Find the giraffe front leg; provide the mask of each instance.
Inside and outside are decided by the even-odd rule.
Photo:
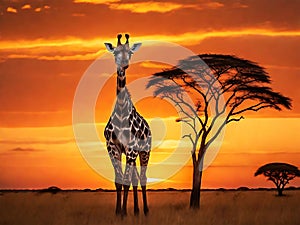
[[[117,195],[116,205],[116,209],[115,211],[116,215],[121,215],[121,197],[122,189],[123,175],[121,163],[119,160],[115,159],[114,167],[115,169],[115,184]]]
[[[125,184],[123,185],[124,187],[123,202],[122,212],[121,213],[122,217],[127,215],[127,203],[128,193],[130,185]]]
[[[116,205],[116,209],[115,211],[116,215],[121,215],[121,195],[122,191],[123,175],[121,162],[119,158],[121,158],[114,155],[113,157],[111,154],[111,159],[113,167],[114,167],[115,175],[115,185],[117,194]]]
[[[121,196],[122,188],[122,184],[115,182],[115,185],[117,193],[116,208],[115,212],[117,216],[118,215],[121,215]]]
[[[130,186],[130,185],[132,181],[132,177],[133,167],[134,161],[127,159],[126,161],[126,165],[123,177],[123,185],[124,189],[123,200],[122,215],[125,216],[127,215],[127,203],[128,193]]]
[[[138,192],[137,190],[138,186],[139,176],[136,166],[136,163],[134,163],[133,173],[132,178],[133,191],[134,203],[134,215],[139,215],[138,196]]]

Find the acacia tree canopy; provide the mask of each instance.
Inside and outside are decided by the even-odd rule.
[[[176,104],[189,120],[183,120],[183,122],[189,123],[193,130],[193,144],[197,145],[198,141],[203,142],[207,149],[227,123],[241,120],[243,118],[242,114],[247,111],[258,111],[264,108],[273,108],[277,110],[284,108],[291,109],[291,99],[273,90],[270,86],[271,80],[264,68],[253,62],[230,55],[210,54],[202,54],[197,56],[193,56],[180,61],[177,66],[154,74],[147,84],[147,87],[155,86],[155,90],[154,95],[163,98],[167,98]],[[210,133],[217,119],[226,115],[216,134],[207,139],[208,134]],[[193,106],[185,101],[181,93],[186,92],[193,98]],[[221,102],[222,97],[226,98],[224,103]],[[208,112],[214,107],[214,113]],[[195,129],[200,125],[200,129],[196,132]],[[213,119],[209,119],[213,113]]]
[[[295,166],[290,164],[284,163],[276,162],[274,163],[270,163],[262,166],[256,171],[254,175],[257,176],[262,174],[268,178],[268,180],[272,181],[276,186],[278,193],[279,196],[281,196],[283,191],[285,187],[289,182],[291,180],[295,178],[296,177],[300,177],[300,170]]]

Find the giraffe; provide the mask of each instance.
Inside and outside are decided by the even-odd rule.
[[[126,44],[121,44],[122,34],[117,34],[117,47],[113,47],[112,43],[105,43],[107,50],[113,54],[117,68],[117,97],[114,109],[104,130],[104,134],[106,141],[107,150],[114,168],[115,176],[115,184],[117,195],[116,209],[115,214],[125,216],[127,213],[127,201],[128,193],[131,183],[133,187],[134,207],[134,214],[138,215],[139,213],[137,188],[139,180],[142,189],[143,205],[144,214],[147,215],[149,211],[147,202],[146,187],[147,180],[146,173],[148,163],[150,155],[151,145],[151,132],[147,121],[138,113],[131,100],[130,94],[126,87],[126,77],[125,72],[129,65],[130,56],[139,49],[142,43],[133,44],[131,48],[129,46],[129,35],[125,34],[126,40]],[[126,157],[126,164],[124,174],[122,170],[122,152]],[[139,156],[140,162],[140,174],[137,172],[136,163],[137,156]],[[124,189],[123,198],[123,204],[121,209],[121,205],[122,185]]]

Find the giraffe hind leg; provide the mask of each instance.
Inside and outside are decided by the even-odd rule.
[[[140,181],[141,183],[142,193],[144,210],[144,214],[147,215],[148,215],[149,211],[147,200],[147,191],[146,187],[147,181],[146,173],[147,167],[145,166],[141,166],[141,174],[140,178],[141,177]]]
[[[144,214],[147,215],[148,215],[149,211],[147,200],[147,191],[146,187],[147,181],[146,170],[147,172],[147,167],[149,159],[149,152],[143,151],[141,151],[139,152],[140,162],[141,169],[140,174],[140,180],[142,191],[143,202],[144,210]]]

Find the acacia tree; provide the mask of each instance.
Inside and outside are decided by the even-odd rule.
[[[289,182],[291,180],[298,176],[299,178],[300,176],[300,170],[295,166],[285,163],[281,163],[275,162],[277,163],[270,163],[262,166],[256,171],[254,175],[257,176],[262,174],[268,178],[268,180],[272,181],[276,186],[278,192],[278,196],[282,196],[283,195],[283,191],[285,187]]]
[[[272,108],[278,110],[284,108],[291,109],[291,99],[277,92],[273,91],[270,86],[271,80],[265,69],[253,62],[230,55],[212,54],[202,54],[197,56],[193,56],[180,61],[177,66],[154,74],[150,79],[146,87],[155,87],[154,95],[172,101],[179,109],[184,116],[176,121],[185,123],[191,128],[191,132],[183,136],[191,141],[193,147],[191,153],[193,165],[193,174],[192,189],[190,199],[190,208],[200,208],[200,194],[204,156],[212,144],[220,134],[226,125],[232,122],[237,122],[244,118],[243,114],[248,111],[258,111],[265,108]],[[188,102],[183,98],[186,93],[191,97],[192,102]]]

